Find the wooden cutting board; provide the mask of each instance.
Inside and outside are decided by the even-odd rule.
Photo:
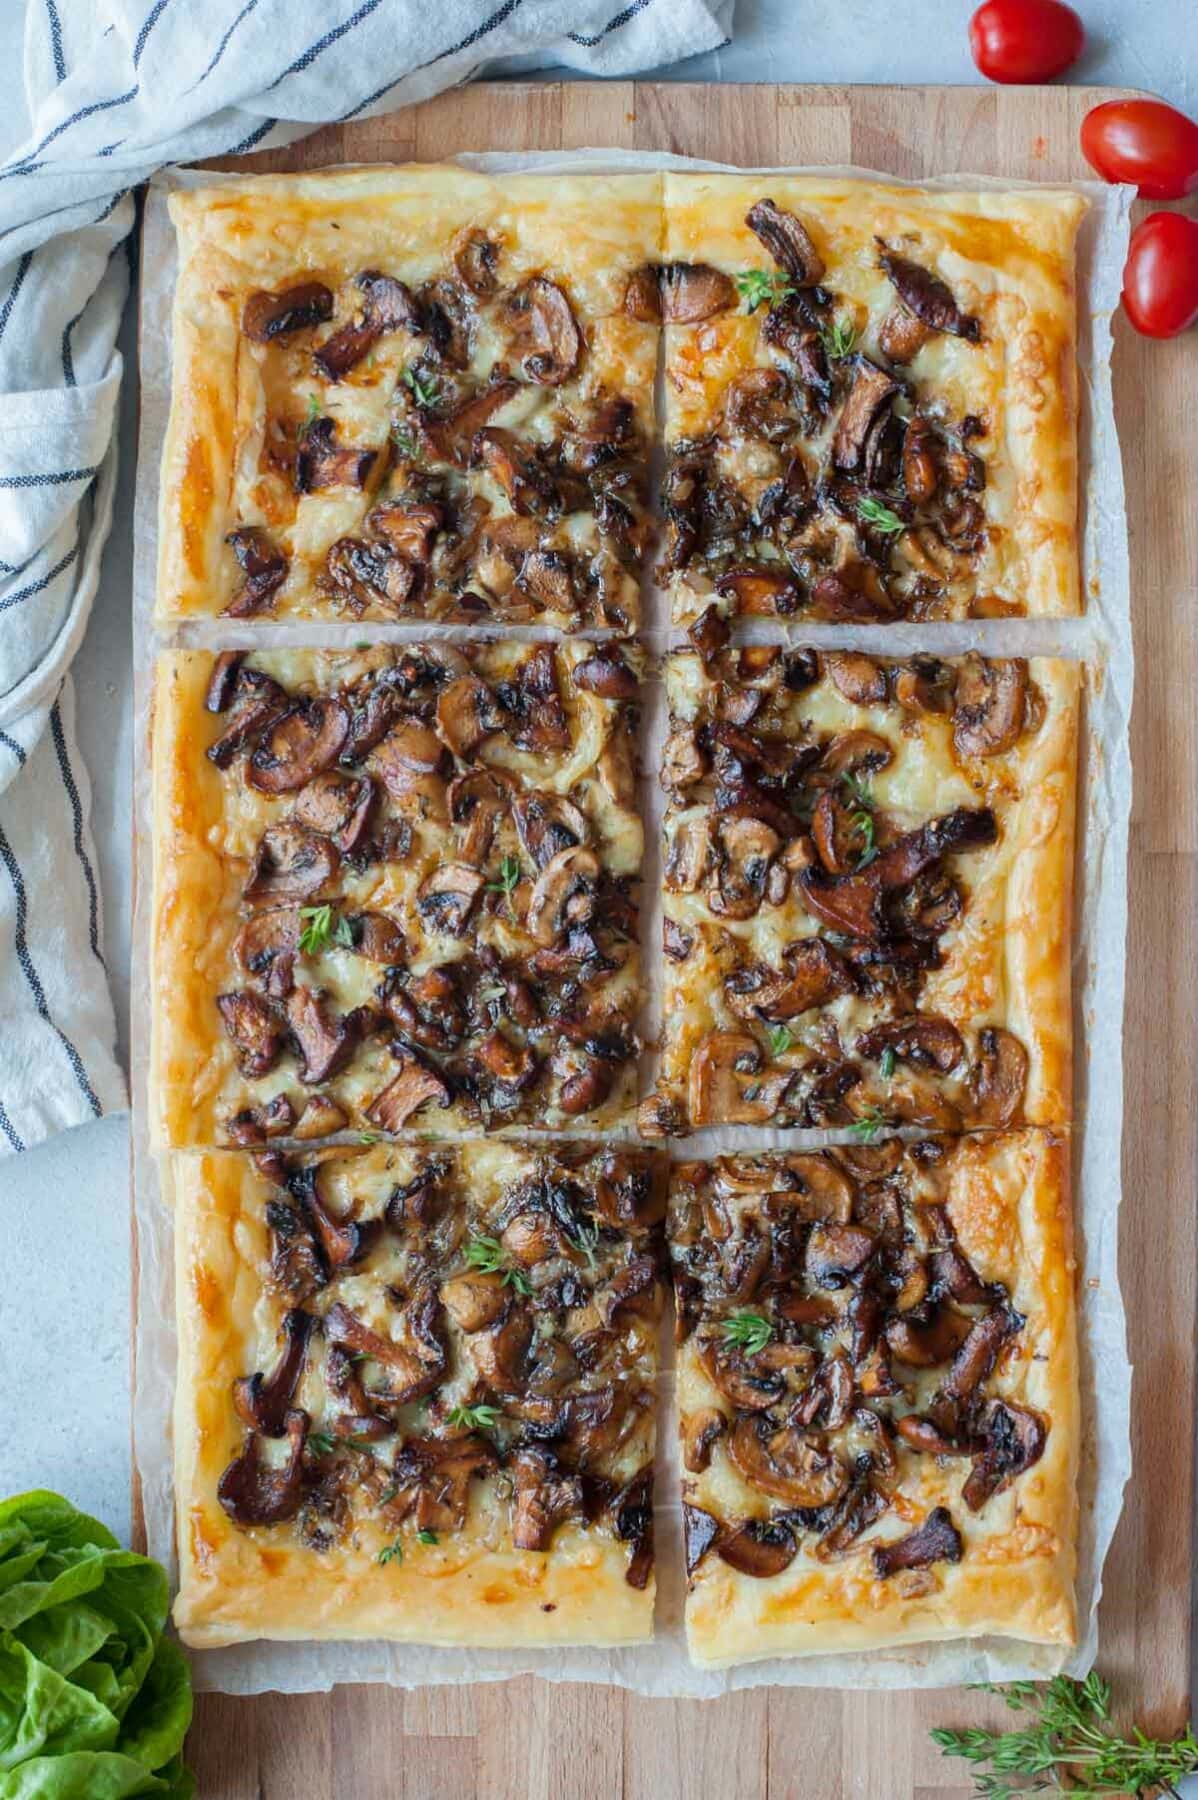
[[[1198,341],[1148,344],[1118,325],[1115,393],[1126,468],[1139,670],[1133,733],[1136,792],[1131,839],[1122,1267],[1134,1366],[1134,1477],[1107,1569],[1101,1616],[1101,1667],[1148,1728],[1172,1733],[1188,1715],[1193,1457],[1198,968],[1198,787],[1195,782],[1194,676],[1198,665],[1198,439],[1189,407],[1198,399]],[[927,1739],[930,1725],[998,1722],[1002,1710],[975,1693],[865,1695],[774,1689],[705,1702],[650,1701],[598,1686],[555,1686],[527,1678],[513,1683],[403,1694],[384,1688],[343,1688],[327,1696],[200,1699],[188,1752],[207,1800],[560,1800],[963,1800],[971,1789],[962,1764],[945,1762]],[[1055,181],[1088,175],[1077,147],[1082,115],[1111,90],[852,88],[609,83],[473,87],[386,117],[330,127],[291,148],[227,165],[270,172],[348,161],[435,160],[462,151],[614,146],[679,152],[742,164],[859,164],[913,179],[958,170]]]

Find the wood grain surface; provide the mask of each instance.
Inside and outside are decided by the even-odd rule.
[[[1132,737],[1136,785],[1131,843],[1122,1268],[1135,1373],[1133,1427],[1135,1473],[1107,1569],[1101,1616],[1101,1667],[1147,1727],[1173,1732],[1188,1713],[1194,1389],[1198,847],[1194,685],[1198,607],[1198,441],[1189,407],[1198,397],[1198,347],[1192,339],[1152,345],[1117,326],[1116,397],[1127,484],[1139,677]],[[598,1686],[556,1686],[527,1678],[512,1683],[404,1694],[381,1688],[345,1688],[318,1697],[200,1698],[188,1753],[206,1800],[633,1800],[964,1800],[971,1788],[960,1763],[945,1763],[927,1737],[932,1724],[998,1721],[994,1703],[974,1693],[861,1695],[772,1689],[706,1702],[650,1701]],[[740,163],[862,164],[911,178],[960,170],[1053,180],[1087,175],[1077,147],[1080,118],[1108,90],[742,87],[615,83],[530,86],[478,85],[385,118],[328,128],[287,151],[237,161],[235,167],[268,170],[364,160],[437,159],[463,150],[618,146],[674,151]]]

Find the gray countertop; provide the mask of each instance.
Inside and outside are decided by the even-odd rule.
[[[130,1263],[128,1120],[115,1116],[68,1134],[20,1157],[0,1159],[0,1190],[10,1271],[0,1311],[0,1494],[35,1485],[58,1488],[126,1535],[130,1511],[129,1338]],[[960,0],[738,0],[735,40],[729,47],[658,72],[662,79],[860,83],[977,83],[965,32],[971,6]],[[136,357],[131,313],[121,339],[127,370],[121,413],[121,475],[113,530],[90,627],[75,666],[81,747],[93,784],[93,814],[105,912],[105,946],[125,1051],[129,984],[131,703],[130,588],[133,473],[137,409]],[[1086,20],[1091,45],[1072,77],[1080,82],[1143,87],[1192,112],[1198,108],[1198,41],[1193,0],[1074,0]],[[0,143],[20,141],[20,61],[13,42],[0,70]],[[40,1381],[47,1345],[53,1346],[54,1378],[31,1408],[30,1385]]]

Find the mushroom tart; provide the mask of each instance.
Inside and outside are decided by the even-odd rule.
[[[543,1150],[481,1142],[439,1151],[397,1146],[303,1154],[212,1152],[174,1157],[180,1362],[175,1441],[181,1580],[174,1616],[187,1643],[208,1647],[262,1637],[353,1637],[477,1645],[638,1642],[651,1636],[653,1613],[653,1464],[665,1179],[650,1152],[590,1145]]]
[[[155,750],[154,1121],[162,1147],[320,1138],[339,1130],[472,1135],[528,1123],[571,1131],[611,1126],[634,1104],[639,988],[636,911],[643,836],[633,797],[638,653],[631,647],[503,643],[464,651],[449,644],[339,652],[170,653],[157,668]]]
[[[173,401],[164,459],[159,615],[162,622],[221,613],[241,619],[435,619],[635,630],[647,529],[646,490],[659,324],[625,309],[626,288],[661,245],[660,177],[645,175],[594,178],[488,177],[455,166],[346,170],[230,182],[170,198],[181,258],[173,330]]]
[[[880,658],[860,653],[728,646],[726,624],[710,609],[690,632],[697,648],[672,655],[666,672],[671,720],[660,775],[668,796],[664,828],[664,1034],[657,1088],[639,1112],[647,1136],[677,1135],[694,1127],[739,1125],[849,1128],[867,1143],[891,1125],[937,1130],[1067,1122],[1071,1104],[1070,933],[1078,683],[1077,666],[1053,660]]]
[[[679,1431],[689,1589],[686,1608],[690,1652],[697,1662],[727,1664],[785,1653],[849,1651],[945,1637],[1002,1636],[1062,1644],[1073,1643],[1078,1410],[1067,1140],[1045,1132],[1020,1131],[783,1155],[734,1155],[673,1166],[668,1227],[677,1305]]]
[[[1087,203],[1073,192],[953,194],[829,179],[681,173],[665,176],[666,258],[658,272],[666,334],[667,466],[662,494],[668,529],[662,565],[680,623],[717,598],[726,611],[778,619],[862,623],[1003,616],[1058,616],[1078,613],[1074,239]],[[643,280],[629,300],[639,318]]]

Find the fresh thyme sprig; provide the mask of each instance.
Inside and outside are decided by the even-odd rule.
[[[760,1353],[772,1339],[774,1332],[773,1324],[762,1314],[751,1309],[742,1309],[730,1315],[723,1322],[722,1328],[725,1345],[743,1348],[750,1357]]]
[[[596,1269],[596,1254],[600,1233],[599,1225],[594,1219],[580,1222],[577,1234],[566,1239],[574,1250],[585,1259],[589,1273],[594,1274]]]
[[[508,854],[501,859],[498,880],[486,883],[486,891],[500,893],[505,897],[510,915],[512,908],[511,897],[521,878],[522,870],[518,857]]]
[[[871,1108],[857,1119],[849,1128],[849,1135],[859,1142],[867,1145],[875,1142],[881,1131],[889,1122],[885,1114],[876,1108]]]
[[[385,1565],[394,1561],[403,1562],[403,1547],[401,1538],[397,1536],[392,1543],[388,1545],[378,1553],[376,1560],[380,1565]]]
[[[503,1245],[493,1236],[477,1235],[471,1239],[466,1249],[466,1261],[468,1266],[482,1273],[498,1273],[502,1275],[504,1285],[511,1285],[517,1293],[527,1297],[531,1292],[531,1285],[525,1275],[508,1263]]]
[[[436,1532],[427,1528],[420,1528],[417,1533],[418,1540],[422,1545],[431,1546],[437,1545],[438,1539]]]
[[[883,1050],[879,1065],[881,1077],[888,1082],[892,1079],[896,1062],[895,1051],[890,1046]]]
[[[860,872],[870,864],[877,856],[874,818],[870,811],[862,809],[854,812],[850,815],[849,823],[863,846],[856,865],[856,872]]]
[[[768,1031],[767,1038],[772,1056],[778,1058],[789,1050],[793,1042],[792,1034],[784,1024],[780,1024],[773,1027]]]
[[[900,534],[908,529],[907,523],[894,511],[872,496],[864,496],[857,503],[857,512],[858,518],[876,532],[886,535],[895,535]]]
[[[793,285],[787,282],[784,275],[760,269],[748,269],[735,274],[733,278],[739,295],[745,304],[746,311],[751,314],[764,304],[772,305],[792,295],[795,291]]]
[[[403,370],[403,384],[408,387],[418,405],[425,408],[431,408],[439,399],[439,385],[433,376],[421,376],[414,367]]]
[[[821,328],[820,335],[826,355],[831,360],[841,360],[850,355],[856,342],[857,334],[856,327],[848,320],[839,316],[829,325]]]
[[[1135,1727],[1125,1737],[1111,1724],[1111,1687],[1093,1670],[1083,1683],[1061,1675],[1042,1685],[1024,1681],[998,1686],[980,1684],[1003,1699],[1010,1710],[1031,1715],[1026,1727],[1005,1732],[935,1729],[930,1734],[944,1755],[961,1757],[975,1766],[975,1793],[990,1800],[1017,1800],[1018,1796],[1061,1792],[1095,1796],[1176,1796],[1179,1780],[1198,1769],[1198,1742],[1189,1728],[1173,1741],[1152,1740]]]
[[[299,916],[303,922],[298,940],[301,953],[310,956],[321,953],[332,945],[348,948],[352,948],[354,941],[353,931],[348,921],[336,913],[330,904],[299,908]]]
[[[392,424],[390,433],[392,442],[403,457],[409,461],[417,461],[419,457],[419,446],[412,432],[408,427],[397,421]]]
[[[457,1429],[489,1431],[494,1428],[501,1416],[500,1409],[492,1405],[482,1403],[473,1406],[457,1405],[450,1408],[447,1414],[447,1419],[450,1426]]]

